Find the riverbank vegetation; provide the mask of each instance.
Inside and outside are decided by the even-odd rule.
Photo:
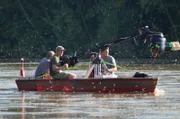
[[[26,59],[39,59],[45,56],[46,52],[49,50],[55,50],[56,45],[63,45],[66,49],[66,54],[71,55],[76,51],[80,53],[85,52],[88,48],[95,47],[95,43],[99,43],[119,37],[129,36],[135,33],[139,27],[148,25],[153,30],[163,32],[168,42],[173,41],[179,41],[180,35],[180,1],[176,0],[112,0],[50,0],[32,0],[28,1],[24,0],[0,0],[0,15],[1,13],[0,22],[0,59],[10,59],[23,57]],[[117,59],[127,58],[131,59],[146,58],[151,58],[151,55],[149,51],[148,44],[144,44],[144,40],[138,40],[137,44],[132,40],[111,47],[111,54]],[[161,58],[174,59],[180,59],[180,52],[170,53],[161,55]]]

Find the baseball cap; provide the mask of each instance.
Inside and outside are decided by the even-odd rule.
[[[56,52],[58,50],[65,51],[64,47],[62,46],[57,46],[56,48]]]

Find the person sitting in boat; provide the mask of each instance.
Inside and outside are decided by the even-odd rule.
[[[101,48],[101,54],[102,62],[102,66],[103,70],[102,68],[103,72],[101,73],[107,74],[108,73],[113,74],[115,74],[113,73],[117,71],[117,67],[115,59],[113,56],[109,55],[109,47],[105,47]]]
[[[45,58],[41,59],[40,63],[39,64],[36,69],[35,73],[35,77],[40,78],[51,78],[50,74],[48,73],[50,72],[49,69],[50,65],[49,67],[50,61],[50,60],[55,53],[53,52],[55,51],[49,51],[48,50],[47,55]]]
[[[56,52],[54,56],[51,58],[50,63],[50,75],[51,75],[53,79],[72,79],[76,78],[76,74],[67,72],[62,71],[65,70],[67,67],[68,69],[68,63],[66,63],[62,66],[60,66],[60,57],[62,57],[64,53],[65,50],[63,46],[57,46],[56,48]]]

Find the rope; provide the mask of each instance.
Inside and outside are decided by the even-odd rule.
[[[107,64],[112,66],[116,66],[113,64],[108,62],[102,61],[102,63]],[[121,68],[122,70],[122,67],[118,65],[116,65],[117,68]]]
[[[151,63],[147,68],[148,69],[153,65],[156,59],[159,54],[159,47],[156,55],[155,55]]]

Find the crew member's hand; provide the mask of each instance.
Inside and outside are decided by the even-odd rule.
[[[68,68],[68,64],[67,63],[63,65],[64,68]]]

